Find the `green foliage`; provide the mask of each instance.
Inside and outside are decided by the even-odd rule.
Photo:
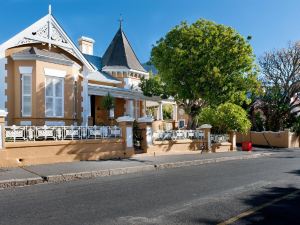
[[[166,104],[168,105],[163,105],[163,117],[165,120],[169,120],[172,119],[173,107],[174,106],[170,105]]]
[[[141,86],[145,95],[150,96],[173,96],[177,103],[184,107],[185,111],[190,114],[189,127],[193,127],[195,117],[204,106],[215,106],[227,102],[231,102],[239,105],[250,104],[253,95],[256,95],[260,89],[260,83],[257,79],[257,67],[255,63],[255,58],[249,40],[252,38],[246,39],[232,28],[206,20],[201,19],[192,24],[184,22],[174,28],[156,43],[151,52],[151,61],[158,70],[159,75],[148,81],[143,81]]]
[[[296,116],[300,111],[300,87],[299,83],[300,77],[300,47],[298,42],[290,42],[286,48],[274,50],[267,52],[261,57],[259,59],[259,63],[263,77],[263,81],[265,92],[259,99],[260,103],[258,106],[263,112],[266,119],[265,124],[266,130],[277,131],[292,127],[295,121],[297,122]]]
[[[199,124],[211,124],[213,128],[213,132],[218,133],[227,133],[230,131],[236,131],[240,132],[245,133],[251,128],[251,123],[247,116],[247,112],[241,107],[237,105],[230,103],[224,103],[215,108],[211,107],[205,107],[197,117]]]
[[[114,108],[115,104],[115,98],[110,95],[110,93],[109,93],[105,96],[104,96],[101,103],[103,108],[107,110],[108,111],[113,108]]]
[[[259,112],[254,112],[253,120],[252,125],[252,130],[259,132],[264,131],[265,122],[263,118],[262,119],[262,115],[261,112],[257,111]]]
[[[299,137],[300,133],[300,119],[299,115],[296,119],[295,117],[295,120],[292,126],[292,131],[295,132]]]
[[[177,26],[173,29],[153,47],[151,55],[151,60],[158,70],[161,81],[168,87],[162,90],[167,92],[177,100],[184,101],[189,100],[189,103],[201,99],[211,106],[226,102],[231,102],[240,105],[245,102],[249,103],[250,100],[247,93],[256,93],[259,86],[257,79],[257,68],[255,64],[255,59],[249,42],[232,28],[202,19],[201,19],[190,25],[184,22]]]
[[[160,76],[156,75],[156,76],[151,75],[149,79],[146,79],[142,77],[139,86],[140,86],[142,90],[144,95],[147,96],[151,97],[154,96],[158,96],[164,99],[165,99],[169,97],[166,90],[166,85],[164,85],[161,81]]]
[[[291,111],[290,104],[290,99],[286,100],[286,95],[278,85],[273,85],[275,86],[269,86],[265,88],[265,92],[264,95],[260,97],[261,102],[259,105],[259,107],[263,112],[266,118],[265,124],[266,130],[268,130],[277,131],[282,130],[290,126],[290,121],[294,119],[294,115],[293,115],[289,112]]]

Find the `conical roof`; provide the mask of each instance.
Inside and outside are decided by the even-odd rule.
[[[115,69],[131,69],[143,72],[147,72],[143,67],[139,61],[130,44],[126,36],[121,27],[120,27],[106,51],[103,56],[102,60],[103,70],[112,68]]]

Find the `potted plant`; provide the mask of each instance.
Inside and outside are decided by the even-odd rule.
[[[108,119],[109,121],[110,119],[110,124],[114,118],[115,99],[115,98],[110,95],[110,93],[107,94],[107,95],[103,97],[102,102],[102,107],[107,111]]]

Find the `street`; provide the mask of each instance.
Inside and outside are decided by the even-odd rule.
[[[215,224],[221,223],[226,224],[296,224],[300,217],[299,213],[300,205],[300,151],[285,150],[287,151],[278,151],[275,155],[254,159],[230,161],[187,167],[177,168],[84,180],[75,181],[57,184],[45,184],[0,190],[0,224],[6,225],[31,224],[73,224],[85,225],[112,224]]]

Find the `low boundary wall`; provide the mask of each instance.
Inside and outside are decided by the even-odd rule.
[[[153,145],[148,146],[147,151],[147,153],[158,152],[168,152],[173,151],[171,152],[194,151],[201,150],[202,148],[207,149],[207,142],[200,140],[193,140],[185,139],[183,140],[173,140],[155,141],[154,140]]]
[[[285,131],[274,132],[270,131],[258,132],[252,131],[246,134],[237,133],[237,143],[241,143],[245,141],[251,141],[253,145],[268,146],[286,148],[298,148],[299,146],[299,135],[298,137],[295,133],[288,131],[290,130],[283,130]]]
[[[56,163],[63,162],[68,162],[84,160],[100,160],[131,157],[135,151],[128,151],[124,149],[124,140],[120,139],[104,139],[102,140],[87,140],[53,141],[31,142],[26,142],[6,143],[6,148],[0,151],[0,167],[11,167],[31,165]]]

